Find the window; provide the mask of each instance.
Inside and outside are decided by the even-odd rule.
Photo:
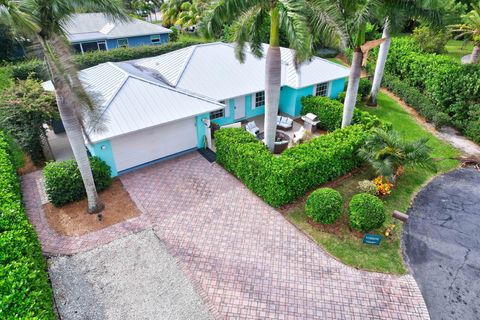
[[[220,118],[223,118],[224,116],[224,109],[219,109],[221,110],[215,110],[217,111],[210,112],[210,119],[212,120]]]
[[[161,40],[160,35],[152,35],[150,38],[152,44],[157,44],[161,42]]]
[[[125,37],[125,39],[118,39],[117,41],[118,47],[123,48],[129,47],[128,46],[128,41]]]
[[[265,92],[263,91],[259,92],[258,91],[255,95],[255,107],[260,107],[265,105]]]
[[[327,96],[328,88],[328,83],[320,83],[322,84],[317,84],[316,89],[315,95],[318,96]]]
[[[87,52],[96,51],[98,50],[98,43],[96,42],[90,42],[86,43],[82,43],[81,45],[83,49],[83,52]]]
[[[74,52],[77,53],[82,53],[81,45],[78,42],[77,44],[73,44],[72,47]]]
[[[97,42],[98,46],[98,50],[102,51],[106,51],[106,42],[104,41],[101,41]]]

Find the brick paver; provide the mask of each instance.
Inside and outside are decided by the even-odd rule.
[[[241,319],[428,319],[428,313],[420,292],[412,276],[408,275],[400,277],[355,270],[338,262],[288,222],[283,216],[252,193],[240,182],[216,164],[211,164],[196,153],[141,169],[122,176],[121,181],[144,214],[102,230],[79,237],[63,237],[50,230],[42,212],[41,193],[36,185],[41,176],[40,171],[23,177],[24,200],[30,220],[35,225],[45,253],[51,255],[70,254],[90,249],[129,234],[152,227],[185,272],[216,318]]]
[[[284,217],[253,194],[240,182],[217,165],[209,163],[196,153],[181,158],[151,166],[122,176],[122,182],[150,218],[157,236],[165,243],[170,253],[176,257],[189,277],[219,318],[248,319],[428,319],[428,313],[420,292],[413,278],[409,275],[400,277],[360,271],[347,267],[330,256],[287,221]]]

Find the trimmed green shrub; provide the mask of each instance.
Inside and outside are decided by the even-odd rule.
[[[367,231],[375,229],[383,225],[386,219],[384,204],[379,198],[373,195],[365,193],[361,193],[353,196],[349,204],[349,216],[350,226],[354,229],[361,231]]]
[[[12,71],[12,77],[17,80],[25,80],[30,77],[40,80],[44,81],[48,79],[48,75],[46,67],[44,62],[38,59],[33,59],[25,61],[18,62],[7,67]]]
[[[176,25],[169,28],[172,32],[168,35],[169,38],[169,42],[175,42],[179,40],[179,36],[180,32]]]
[[[85,188],[77,164],[75,160],[67,160],[60,162],[52,162],[47,164],[44,169],[43,172],[45,179],[45,184],[46,192],[51,203],[57,207],[86,198]],[[97,191],[101,191],[109,187],[112,182],[111,173],[111,169],[104,161],[97,157],[90,157],[90,163]]]
[[[15,168],[11,160],[13,156],[9,149],[10,144],[4,134],[0,132],[0,319],[54,319],[52,292],[46,271],[46,264],[36,235],[26,216],[22,203],[19,181],[15,172]]]
[[[329,188],[322,188],[314,191],[308,198],[305,205],[305,211],[307,215],[315,221],[326,224],[331,224],[335,222],[341,215],[342,211],[343,200],[339,192],[333,189]]]
[[[359,84],[358,93],[363,101],[365,99],[369,96],[371,90],[372,84],[367,78],[361,78]]]
[[[82,55],[75,55],[75,61],[80,69],[91,67],[106,62],[116,62],[137,59],[156,56],[197,44],[204,43],[200,40],[196,41],[188,40],[190,41],[180,41],[157,45],[126,48],[118,48],[107,51],[96,51],[88,52]]]
[[[290,202],[298,198],[314,187],[331,180],[348,172],[359,166],[361,162],[358,157],[356,152],[364,142],[368,133],[362,125],[353,125],[313,139],[285,151],[279,156],[273,156],[260,141],[244,130],[239,128],[228,128],[219,130],[215,132],[217,155],[217,162],[230,172],[242,180],[247,187],[271,205],[277,207]]]
[[[40,82],[30,78],[23,81],[17,81],[15,85],[5,90],[0,98],[0,127],[6,132],[10,134],[24,151],[28,154],[35,164],[40,164],[43,160],[43,153],[41,143],[41,137],[45,135],[44,124],[50,122],[50,120],[58,114],[55,97],[51,92],[46,92],[42,87]]]
[[[447,43],[451,38],[451,34],[446,30],[434,30],[427,26],[422,26],[414,29],[412,36],[418,46],[422,48],[425,52],[432,53],[442,53],[445,51],[445,47]]]
[[[336,100],[333,100],[327,97],[317,96],[308,96],[301,99],[302,106],[303,106],[301,114],[314,113],[318,118],[319,121],[318,128],[329,131],[333,131],[341,127],[343,111],[343,104]],[[377,117],[367,112],[355,109],[352,121],[352,124],[361,124],[367,129],[374,127],[390,128],[390,124],[384,122]]]

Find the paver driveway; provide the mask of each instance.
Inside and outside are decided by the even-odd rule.
[[[249,319],[306,319],[428,319],[428,313],[422,297],[414,280],[410,275],[400,277],[364,272],[347,267],[335,260],[283,218],[278,212],[264,203],[237,180],[216,164],[211,164],[195,153],[121,176],[122,182],[148,216],[158,237],[164,242],[169,252],[177,259],[189,278],[218,318]]]

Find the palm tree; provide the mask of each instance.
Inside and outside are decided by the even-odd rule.
[[[415,167],[426,168],[436,172],[436,167],[434,161],[430,156],[431,148],[427,146],[428,138],[422,138],[412,142],[403,140],[397,132],[392,130],[386,131],[379,129],[375,129],[369,137],[364,145],[358,152],[360,158],[369,163],[378,175],[386,177],[391,181],[394,181],[402,171],[404,167]]]
[[[209,3],[209,0],[194,0],[191,2],[184,2],[181,6],[181,11],[178,15],[178,19],[176,20],[175,24],[181,26],[184,30],[190,27],[195,26],[201,21],[202,15],[207,8]]]
[[[462,16],[463,24],[452,25],[454,26],[452,31],[461,33],[455,37],[458,38],[465,38],[466,41],[473,41],[474,47],[469,61],[472,65],[478,63],[480,54],[480,2],[476,5],[472,3],[473,10],[466,14]]]
[[[20,27],[22,32],[28,32],[35,35],[35,39],[40,43],[55,89],[57,104],[61,118],[84,184],[87,196],[89,213],[97,213],[103,210],[104,205],[100,200],[97,193],[84,142],[85,127],[82,118],[83,110],[89,110],[91,114],[95,115],[95,107],[94,103],[87,94],[81,84],[77,74],[70,47],[65,39],[62,25],[76,12],[80,10],[102,12],[115,19],[127,19],[120,2],[112,0],[27,0],[16,2],[5,0],[0,0],[0,18],[10,23],[14,27]]]
[[[296,51],[297,62],[307,59],[311,54],[311,39],[309,29],[305,18],[306,4],[303,0],[222,0],[214,3],[207,17],[207,34],[212,35],[221,30],[225,24],[235,22],[237,26],[234,35],[236,46],[236,57],[243,62],[245,58],[245,48],[248,41],[252,53],[259,57],[263,56],[263,49],[260,32],[262,25],[267,18],[270,22],[270,40],[266,56],[265,77],[265,143],[269,150],[273,153],[276,130],[276,119],[280,97],[281,73],[280,30],[284,31],[290,43],[290,47]]]
[[[406,21],[411,18],[421,18],[428,22],[436,24],[440,23],[441,17],[439,10],[434,5],[434,1],[428,0],[428,5],[422,3],[426,1],[410,0],[384,0],[383,5],[379,8],[379,12],[377,14],[382,21],[383,25],[383,31],[382,38],[384,42],[380,44],[373,81],[370,96],[366,104],[372,106],[377,106],[377,97],[383,77],[386,62],[388,55],[391,42],[391,34],[400,31]]]
[[[384,40],[377,40],[366,42],[366,35],[367,22],[374,21],[374,12],[381,6],[381,0],[310,0],[318,7],[324,8],[329,20],[333,21],[339,27],[335,30],[342,35],[342,40],[343,46],[352,49],[353,54],[344,106],[342,124],[342,128],[349,125],[351,122],[358,92],[362,65],[368,51]],[[313,26],[314,34],[325,29],[323,25],[320,29],[315,23]]]
[[[164,25],[175,25],[180,17],[179,16],[182,11],[182,4],[183,6],[185,2],[190,4],[193,2],[186,0],[167,0],[161,5],[161,9],[163,22]]]

